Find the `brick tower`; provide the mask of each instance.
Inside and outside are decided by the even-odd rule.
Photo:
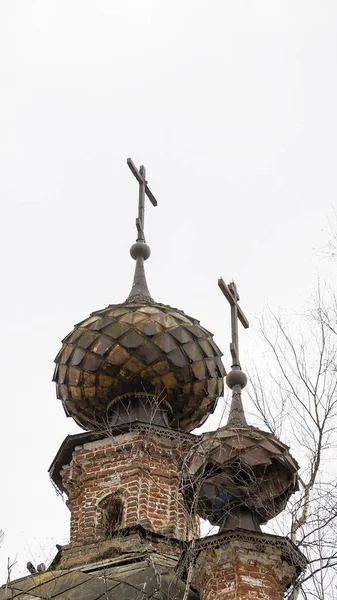
[[[179,310],[156,302],[150,296],[145,277],[144,262],[151,254],[144,233],[144,206],[146,195],[154,206],[157,202],[147,185],[144,166],[138,170],[129,158],[128,164],[139,184],[137,239],[130,252],[136,263],[133,285],[127,300],[93,313],[64,338],[62,347],[56,358],[55,381],[59,398],[67,415],[73,418],[84,431],[64,440],[50,468],[50,475],[55,485],[66,497],[70,515],[70,543],[60,548],[48,570],[30,568],[32,574],[0,589],[0,600],[19,597],[67,600],[159,599],[166,600],[282,600],[286,589],[305,566],[304,558],[288,539],[262,533],[260,526],[283,509],[289,497],[296,489],[298,467],[285,445],[271,435],[247,425],[242,406],[241,390],[247,383],[238,358],[237,319],[249,326],[240,308],[235,285],[220,284],[232,307],[232,368],[226,381],[234,393],[227,427],[199,436],[190,433],[212,413],[223,390],[224,368],[221,361],[222,355],[211,334],[198,321]],[[217,535],[200,539],[199,522],[200,516],[221,527]]]

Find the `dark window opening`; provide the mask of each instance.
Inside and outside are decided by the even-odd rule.
[[[116,531],[120,526],[122,522],[123,516],[123,504],[122,499],[118,496],[110,496],[104,499],[100,505],[100,508],[102,512],[102,534],[106,537],[111,537],[114,531]]]

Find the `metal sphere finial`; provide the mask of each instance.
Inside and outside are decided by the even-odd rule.
[[[137,241],[131,246],[130,251],[131,257],[135,260],[137,260],[137,258],[143,258],[143,260],[147,260],[151,254],[151,250],[149,245],[144,242],[141,241]]]
[[[247,383],[247,378],[246,374],[242,371],[240,367],[234,365],[231,370],[227,375],[226,380],[227,386],[231,389],[235,388],[234,387],[234,386],[239,385],[242,390],[246,385]]]

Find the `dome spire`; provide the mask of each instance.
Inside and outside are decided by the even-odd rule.
[[[136,262],[134,278],[132,288],[127,300],[128,302],[143,303],[152,303],[153,301],[149,292],[146,280],[144,265],[144,261],[150,256],[151,252],[150,248],[146,243],[144,229],[145,205],[145,194],[154,206],[157,206],[157,201],[148,187],[146,177],[145,167],[141,165],[138,171],[131,158],[127,158],[127,163],[131,171],[139,183],[138,217],[136,219],[137,235],[137,239],[130,249],[130,253]]]
[[[247,423],[243,407],[241,396],[241,391],[245,386],[247,382],[247,378],[245,374],[241,369],[239,357],[238,324],[239,319],[244,328],[249,328],[249,323],[241,308],[238,304],[240,298],[236,288],[236,284],[232,281],[227,287],[222,278],[218,279],[218,285],[231,306],[231,321],[232,341],[230,345],[230,350],[232,357],[232,370],[227,374],[226,381],[228,387],[232,389],[232,401],[227,424],[231,426],[247,426]]]

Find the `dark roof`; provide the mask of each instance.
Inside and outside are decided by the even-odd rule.
[[[155,558],[151,557],[126,564],[95,566],[92,571],[70,570],[55,570],[38,573],[14,581],[0,589],[0,600],[11,600],[15,598],[22,600],[51,600],[55,598],[62,600],[142,600],[155,598],[159,600],[182,600],[185,589],[185,583],[177,578],[172,557],[162,555]],[[191,590],[187,596],[188,600],[199,600],[199,594]]]

